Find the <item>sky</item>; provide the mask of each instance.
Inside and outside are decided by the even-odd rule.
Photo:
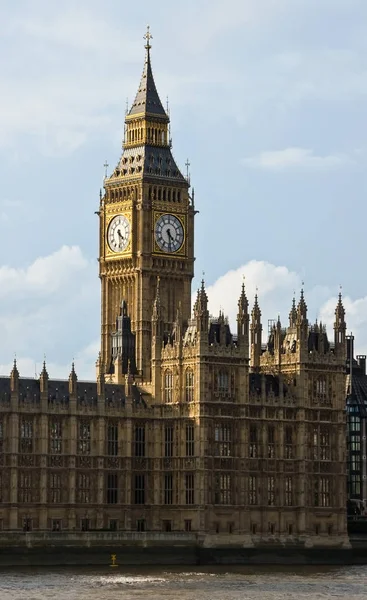
[[[183,172],[188,157],[197,210],[195,238],[196,270],[193,291],[204,273],[211,313],[215,315],[222,309],[233,325],[243,276],[251,305],[257,287],[266,334],[268,319],[280,318],[286,326],[294,291],[298,298],[303,281],[310,320],[323,319],[331,336],[336,299],[341,285],[349,333],[353,331],[357,353],[367,353],[367,283],[365,263],[367,130],[367,1],[363,0],[198,0],[127,3],[116,0],[87,0],[52,2],[45,0],[0,1],[0,179],[0,375],[8,375],[15,355],[21,376],[38,375],[45,355],[50,378],[67,378],[73,358],[79,378],[94,379],[100,332],[97,211],[106,160],[111,172],[120,158],[126,103],[132,104],[144,63],[144,34],[148,22],[153,36],[151,55],[155,81],[163,103],[169,98],[174,155]]]

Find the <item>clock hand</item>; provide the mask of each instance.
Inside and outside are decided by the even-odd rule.
[[[124,236],[122,235],[120,230],[118,228],[117,233],[119,237],[120,237],[123,242],[124,240]]]

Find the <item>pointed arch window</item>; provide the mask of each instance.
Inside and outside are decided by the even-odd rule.
[[[216,378],[216,387],[218,392],[221,393],[227,393],[229,390],[229,378],[228,371],[223,369],[218,372]]]
[[[167,369],[165,372],[164,377],[164,397],[165,403],[171,403],[173,399],[173,375],[171,370]]]
[[[194,374],[193,369],[189,368],[186,370],[185,379],[185,398],[186,402],[192,402],[194,399]]]

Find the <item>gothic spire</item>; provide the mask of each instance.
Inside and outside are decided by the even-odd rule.
[[[294,327],[296,325],[297,317],[297,313],[295,297],[294,295],[293,297],[291,310],[289,314],[289,321],[290,327]]]
[[[248,302],[245,291],[245,285],[243,281],[242,285],[241,294],[238,301],[238,314],[246,314],[248,310]]]
[[[168,122],[169,118],[162,104],[157,91],[153,76],[151,65],[150,52],[151,46],[150,41],[152,37],[149,26],[147,28],[147,32],[144,37],[146,41],[145,45],[146,53],[144,67],[139,87],[133,104],[128,114],[128,117],[147,115],[155,116]]]
[[[297,314],[300,320],[301,321],[306,320],[307,316],[307,306],[304,297],[304,291],[302,287],[301,291],[300,298],[297,309]]]

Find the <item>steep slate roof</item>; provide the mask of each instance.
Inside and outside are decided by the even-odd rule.
[[[148,44],[147,48],[144,67],[139,87],[133,104],[129,113],[129,116],[140,115],[143,113],[158,117],[168,121],[169,119],[159,97],[156,87],[152,71],[150,57],[150,48]]]

